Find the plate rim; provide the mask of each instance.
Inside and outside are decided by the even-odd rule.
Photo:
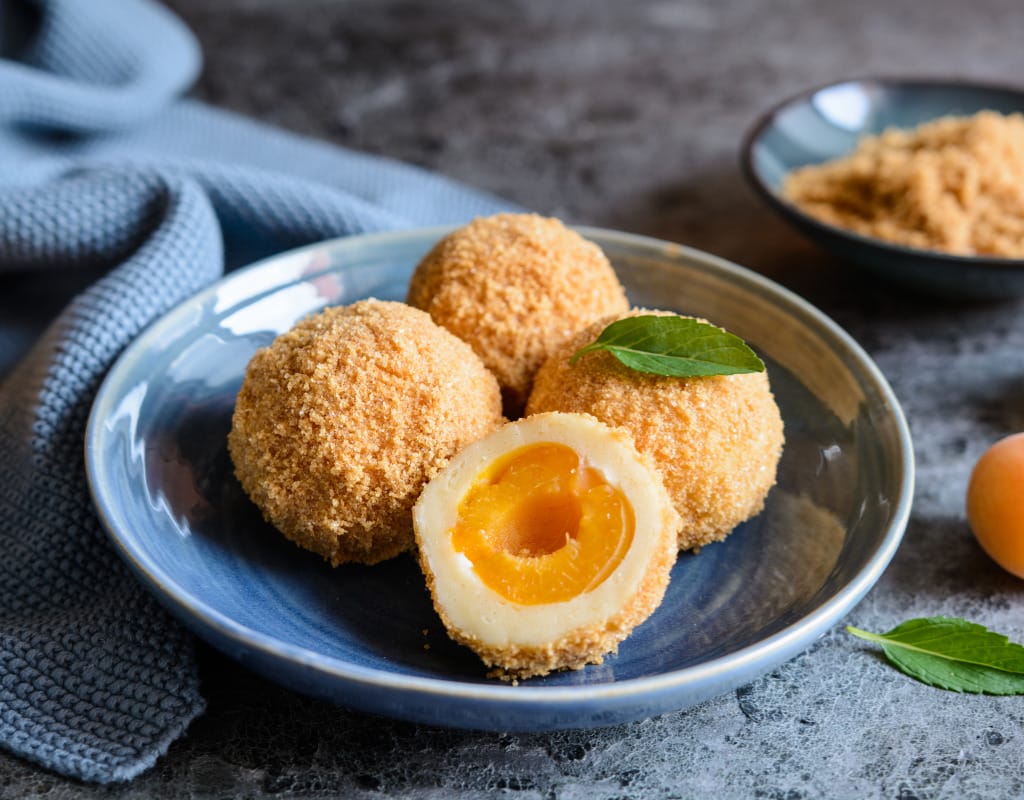
[[[739,150],[741,171],[748,182],[769,206],[798,226],[806,228],[819,236],[829,236],[862,248],[878,249],[893,258],[934,259],[949,268],[977,272],[981,269],[1005,272],[1024,268],[1024,258],[1009,258],[979,255],[965,255],[913,247],[870,237],[817,219],[786,200],[778,190],[768,184],[754,164],[754,149],[761,140],[765,132],[782,113],[807,101],[820,92],[846,85],[874,86],[883,88],[922,87],[932,89],[980,90],[1015,96],[1020,99],[1021,113],[1024,113],[1024,87],[1008,83],[1003,84],[958,77],[943,78],[939,77],[862,76],[833,80],[796,92],[775,103],[755,119],[743,136]]]
[[[710,660],[660,674],[601,683],[552,686],[479,682],[413,675],[367,667],[290,644],[236,622],[178,586],[173,577],[157,567],[119,533],[113,520],[116,514],[102,485],[104,422],[115,399],[120,376],[188,307],[208,301],[227,283],[242,279],[258,270],[273,269],[278,261],[326,249],[334,251],[374,244],[376,240],[435,240],[454,226],[434,226],[333,238],[276,254],[230,272],[166,312],[135,338],[114,362],[98,390],[88,418],[84,442],[88,488],[103,529],[118,554],[157,598],[203,639],[203,630],[223,639],[211,643],[223,651],[227,641],[237,649],[229,655],[239,662],[238,652],[252,651],[274,662],[311,669],[319,675],[343,681],[345,685],[391,691],[526,708],[541,703],[555,711],[584,702],[638,702],[658,695],[681,694],[731,674],[746,675],[760,666],[768,669],[795,655],[847,613],[877,581],[897,551],[909,520],[915,481],[915,465],[910,431],[898,399],[880,369],[852,336],[811,303],[767,277],[715,255],[683,245],[651,237],[590,226],[572,226],[586,237],[671,253],[705,269],[725,274],[787,302],[789,312],[797,311],[832,336],[856,358],[857,365],[871,381],[892,420],[900,461],[893,465],[898,491],[890,521],[878,547],[855,577],[814,610],[760,641]],[[652,713],[663,713],[671,708],[664,707]]]

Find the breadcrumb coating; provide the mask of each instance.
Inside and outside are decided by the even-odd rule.
[[[470,344],[486,365],[496,375],[511,415],[521,410],[536,370],[556,347],[592,321],[629,309],[623,288],[601,249],[555,219],[531,214],[502,214],[475,220],[442,239],[417,266],[410,283],[406,302],[429,313],[433,320]]]
[[[767,372],[692,378],[665,377],[638,372],[623,365],[607,351],[590,352],[570,367],[569,359],[575,351],[593,341],[607,325],[627,314],[596,322],[559,347],[538,371],[526,408],[527,415],[550,411],[588,412],[609,425],[623,427],[633,434],[638,450],[653,456],[680,518],[677,543],[681,551],[724,539],[735,526],[762,511],[768,490],[774,485],[784,440],[782,418],[770,389]],[[627,315],[669,313],[635,310]]]
[[[590,664],[602,664],[605,655],[616,655],[619,646],[638,626],[649,618],[661,603],[668,585],[671,569],[676,559],[677,550],[669,538],[667,545],[658,549],[649,564],[649,568],[638,591],[626,601],[619,612],[605,621],[571,630],[557,639],[542,645],[490,645],[463,631],[453,624],[444,609],[435,603],[435,607],[451,639],[472,649],[491,670],[487,676],[509,681],[541,676],[560,670],[579,670]],[[426,581],[432,596],[436,596],[433,576],[427,571]]]
[[[500,387],[468,345],[433,323],[427,314],[400,303],[370,299],[345,307],[332,307],[302,321],[255,354],[248,365],[236,405],[227,445],[240,483],[268,520],[293,542],[320,555],[334,565],[351,561],[372,564],[394,556],[414,546],[411,509],[424,485],[465,445],[489,432],[502,422]]]

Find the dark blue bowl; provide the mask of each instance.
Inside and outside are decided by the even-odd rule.
[[[944,296],[989,299],[1024,295],[1024,260],[950,254],[907,247],[860,235],[813,219],[783,197],[780,188],[785,175],[793,169],[843,156],[853,150],[861,136],[877,134],[890,127],[910,128],[945,115],[969,115],[985,109],[1005,113],[1024,112],[1024,90],[954,81],[883,79],[847,80],[807,91],[778,104],[755,123],[744,141],[741,157],[745,175],[772,208],[815,241],[845,261],[865,269],[883,279]]]

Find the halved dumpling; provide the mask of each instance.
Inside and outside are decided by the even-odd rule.
[[[472,649],[502,677],[519,678],[598,663],[655,610],[663,597],[675,556],[678,519],[657,469],[635,449],[630,433],[607,426],[589,415],[553,412],[520,419],[465,447],[426,487],[412,511],[420,561],[437,611],[451,637]]]

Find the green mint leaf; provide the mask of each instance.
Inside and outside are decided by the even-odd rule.
[[[764,371],[765,365],[741,338],[713,325],[690,318],[673,316],[641,315],[619,320],[607,326],[595,341],[574,353],[570,360],[571,365],[586,353],[603,350],[609,352],[623,364],[638,371],[669,377],[693,377],[758,372]]]
[[[999,695],[1024,695],[1024,646],[1010,642],[1006,636],[990,631],[983,626],[960,619],[940,616],[908,620],[885,634],[875,634],[847,625],[847,631],[856,636],[880,644],[888,660],[906,674],[929,685],[953,691]]]

